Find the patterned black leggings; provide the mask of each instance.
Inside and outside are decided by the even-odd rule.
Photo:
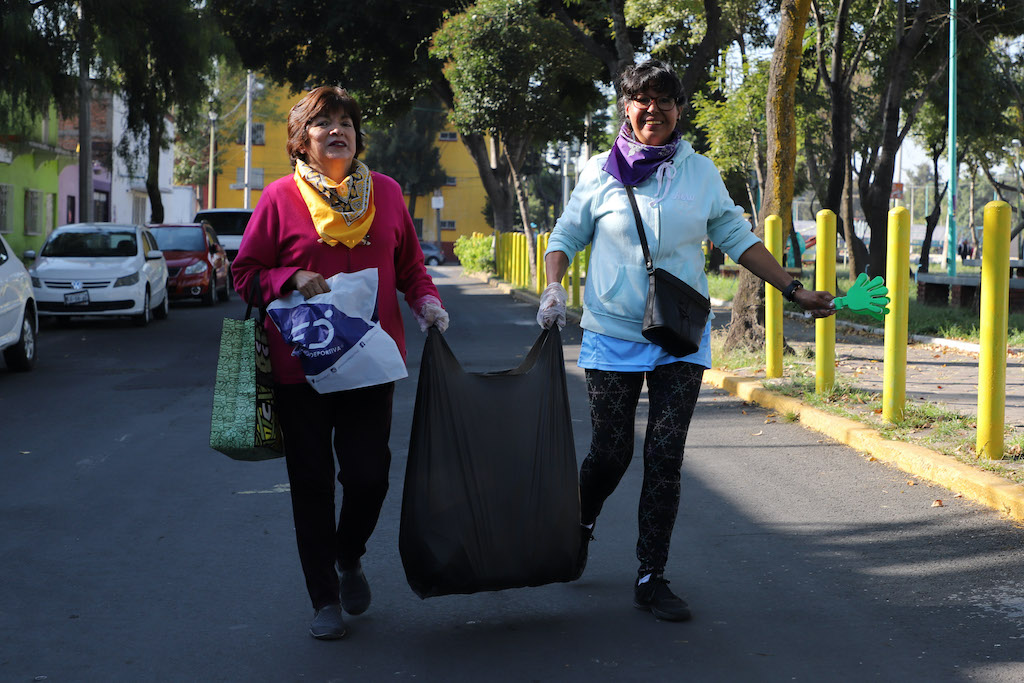
[[[636,409],[645,377],[648,385],[649,417],[643,451],[644,475],[638,511],[639,533],[637,548],[640,575],[663,572],[666,564],[671,536],[680,501],[680,474],[688,429],[697,400],[704,368],[690,363],[679,362],[660,366],[649,372],[626,372],[586,370],[593,434],[589,452],[580,469],[582,522],[589,524],[595,521],[606,499],[615,489],[632,460]]]

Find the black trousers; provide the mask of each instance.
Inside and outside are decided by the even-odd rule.
[[[690,363],[678,362],[660,366],[649,372],[618,372],[587,369],[586,376],[592,423],[592,443],[580,471],[581,519],[586,525],[595,521],[606,499],[615,489],[628,468],[633,452],[636,409],[645,377],[648,385],[649,415],[643,450],[644,474],[639,503],[637,557],[640,563],[639,576],[662,572],[666,566],[670,542],[679,506],[681,470],[687,433],[699,393],[704,367]]]
[[[307,384],[281,385],[275,388],[275,399],[283,434],[298,550],[309,594],[314,608],[339,603],[339,580],[335,564],[344,569],[354,567],[366,550],[366,544],[376,525],[387,490],[391,455],[388,444],[392,419],[393,382],[366,388],[320,395]],[[341,511],[335,522],[335,477],[342,487]]]

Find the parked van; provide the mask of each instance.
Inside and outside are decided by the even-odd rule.
[[[227,254],[229,260],[233,261],[238,251],[244,230],[252,214],[252,209],[225,208],[221,209],[210,209],[200,210],[194,217],[194,223],[208,222],[212,226],[218,237],[220,242]]]

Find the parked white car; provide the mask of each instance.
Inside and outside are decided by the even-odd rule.
[[[36,343],[38,328],[38,322],[35,299],[29,274],[22,263],[13,253],[9,245],[0,234],[0,346],[7,366],[10,370],[19,371],[31,370],[36,361]]]
[[[101,223],[81,223],[62,226],[50,234],[30,270],[40,316],[68,317],[73,316],[131,316],[138,325],[147,325],[152,317],[167,318],[169,311],[169,300],[167,287],[168,271],[165,259],[150,231],[141,225]],[[35,256],[30,252],[26,252],[26,257]]]

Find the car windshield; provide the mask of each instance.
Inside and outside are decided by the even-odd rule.
[[[195,222],[205,221],[211,224],[215,231],[219,235],[233,235],[240,236],[242,235],[251,215],[250,211],[228,212],[212,212],[199,212],[195,218]]]
[[[203,229],[198,227],[169,227],[161,228],[155,227],[150,229],[156,239],[159,248],[164,251],[176,250],[185,251],[204,251],[206,246]]]
[[[136,234],[132,231],[67,231],[54,234],[43,247],[40,255],[48,257],[116,257],[133,256],[138,253]]]

